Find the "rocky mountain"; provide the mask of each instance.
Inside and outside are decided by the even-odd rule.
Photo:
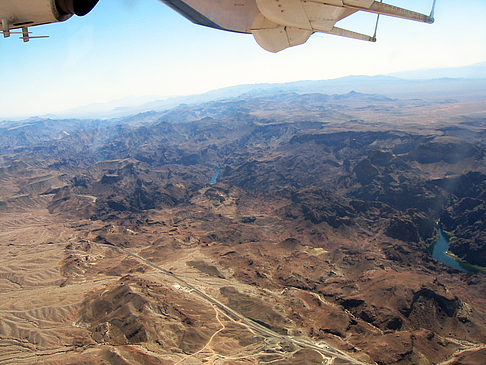
[[[472,264],[486,266],[484,226],[486,167],[486,119],[479,112],[481,101],[403,99],[355,92],[334,94],[279,92],[177,107],[168,111],[147,113],[110,121],[41,120],[30,123],[10,124],[0,131],[0,215],[3,259],[0,272],[1,312],[0,343],[9,350],[0,355],[0,363],[56,362],[73,363],[186,363],[190,362],[309,364],[331,363],[392,364],[483,363],[486,343],[486,286],[483,273],[464,273],[445,266],[431,257],[431,248],[438,236],[437,222],[451,235],[450,251]]]

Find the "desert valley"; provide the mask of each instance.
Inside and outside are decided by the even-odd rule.
[[[43,119],[0,123],[0,364],[478,364],[486,362],[486,91],[459,90],[446,80],[441,93],[397,92],[334,92],[268,90],[107,120]],[[431,256],[439,235],[439,227],[448,236],[450,252],[462,269],[448,267]]]

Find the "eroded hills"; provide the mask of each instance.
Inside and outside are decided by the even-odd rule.
[[[437,238],[437,222],[451,235],[450,249],[457,257],[477,266],[486,266],[485,206],[486,176],[486,113],[483,101],[402,99],[353,92],[343,95],[278,93],[274,95],[250,96],[148,113],[114,121],[32,121],[2,128],[0,156],[0,293],[0,363],[223,364],[269,363],[282,364],[360,363],[365,364],[482,364],[486,356],[486,284],[483,273],[462,273],[434,260],[430,250]]]

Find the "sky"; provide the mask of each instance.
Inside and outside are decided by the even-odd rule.
[[[86,17],[74,17],[65,22],[31,28],[35,35],[50,35],[49,39],[40,39],[25,43],[13,36],[7,39],[0,39],[0,76],[3,92],[0,101],[0,119],[21,118],[59,112],[86,105],[119,100],[120,105],[130,105],[171,96],[196,94],[219,88],[241,84],[289,82],[289,81],[330,79],[350,75],[376,75],[411,70],[461,66],[486,61],[486,27],[483,20],[486,15],[486,0],[438,0],[435,24],[429,25],[381,16],[377,44],[316,33],[306,44],[273,54],[261,49],[251,35],[238,34],[211,29],[193,24],[157,0],[100,0],[99,4]],[[354,14],[340,23],[341,27],[372,34],[376,17],[371,14]],[[390,0],[389,3],[425,13],[430,11],[432,0]]]

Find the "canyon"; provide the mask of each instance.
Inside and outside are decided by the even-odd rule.
[[[194,105],[183,104],[167,111],[152,111],[112,120],[36,119],[0,124],[0,363],[99,364],[265,364],[483,364],[486,357],[486,282],[482,272],[463,273],[434,260],[430,250],[439,236],[438,225],[450,236],[450,250],[458,259],[486,268],[486,114],[484,99],[392,97],[368,93],[325,94],[278,91],[261,95],[246,95]]]

